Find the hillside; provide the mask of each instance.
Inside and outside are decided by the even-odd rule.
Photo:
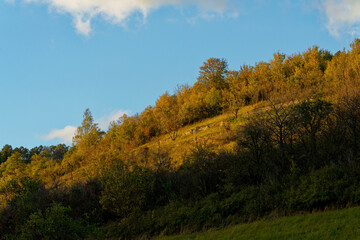
[[[209,58],[200,69],[198,78],[193,86],[182,85],[172,94],[166,92],[158,98],[155,104],[132,116],[124,115],[110,125],[106,132],[101,130],[93,118],[90,109],[85,110],[82,122],[74,135],[72,145],[40,146],[29,149],[5,145],[0,153],[0,239],[148,239],[154,236],[196,232],[231,225],[256,221],[268,216],[286,216],[301,212],[314,212],[360,205],[360,39],[356,39],[351,46],[351,50],[333,54],[315,46],[304,52],[288,56],[278,53],[268,62],[260,62],[252,66],[242,65],[239,70],[229,70],[225,59]]]
[[[169,156],[176,164],[181,165],[184,155],[197,143],[206,143],[215,151],[227,150],[232,152],[235,145],[234,130],[245,123],[246,119],[257,112],[264,109],[264,103],[260,103],[249,106],[243,107],[239,110],[238,117],[235,118],[232,113],[224,113],[218,116],[208,118],[196,123],[188,125],[177,130],[177,136],[175,140],[171,139],[168,134],[163,135],[153,139],[149,142],[133,150],[134,156],[142,153],[143,149],[147,148],[151,151],[156,152],[159,147],[164,151],[169,153]]]
[[[217,116],[204,119],[198,122],[184,126],[176,130],[176,138],[172,139],[167,133],[153,138],[148,142],[139,146],[135,146],[128,151],[125,158],[131,158],[130,164],[134,165],[136,164],[148,167],[155,167],[154,155],[161,154],[165,154],[166,156],[174,167],[180,167],[185,157],[196,144],[204,145],[204,144],[216,152],[226,151],[230,152],[234,152],[236,147],[235,131],[247,121],[252,116],[263,112],[267,109],[269,109],[269,103],[265,102],[259,102],[259,103],[241,107],[238,112],[238,116],[235,118],[234,114],[230,112],[226,112]],[[82,167],[62,176],[62,182],[72,182],[86,179],[91,172],[92,165],[85,164]],[[145,154],[148,154],[150,159],[146,161]]]

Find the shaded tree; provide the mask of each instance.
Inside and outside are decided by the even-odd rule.
[[[146,208],[154,187],[154,182],[155,180],[153,174],[148,169],[144,169],[136,165],[131,171],[122,161],[119,161],[107,171],[102,178],[103,190],[100,198],[100,202],[103,208],[115,214],[120,217],[125,217],[132,213],[137,212]]]
[[[318,153],[318,136],[324,128],[327,119],[332,111],[332,104],[323,100],[318,99],[313,101],[309,100],[303,102],[299,104],[294,107],[295,115],[296,116],[295,120],[298,126],[297,133],[303,145],[307,155],[308,155],[314,160]],[[315,165],[319,162],[312,162],[313,165]]]
[[[249,170],[251,175],[256,183],[257,184],[261,183],[274,172],[274,164],[269,157],[271,154],[273,148],[271,138],[271,133],[266,126],[264,119],[259,116],[256,116],[251,119],[243,126],[238,130],[237,137],[238,135],[237,143],[239,150],[240,154],[245,153],[250,163]]]

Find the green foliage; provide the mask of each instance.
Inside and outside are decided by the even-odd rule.
[[[349,181],[340,170],[329,167],[325,167],[312,173],[308,176],[301,177],[299,185],[294,192],[290,191],[289,194],[290,199],[289,202],[291,209],[307,210],[318,209],[323,209],[328,206],[333,205],[342,205],[346,203],[343,198],[345,197],[344,195],[346,188],[350,185]]]
[[[210,149],[206,144],[196,143],[195,145],[185,157],[184,162],[177,172],[177,177],[174,182],[175,186],[175,191],[177,191],[179,195],[186,199],[190,198],[194,199],[205,196],[218,190],[218,186],[220,182],[222,175],[221,173],[223,168],[221,159],[212,151]]]
[[[249,168],[248,168],[250,176],[252,177],[257,184],[259,184],[269,177],[274,172],[276,165],[271,156],[274,147],[271,141],[271,133],[267,127],[263,119],[255,118],[250,121],[243,127],[239,129],[237,143],[238,141],[239,151],[245,153],[244,157],[247,159]]]
[[[26,178],[26,165],[21,158],[21,154],[16,152],[11,155],[8,160],[0,165],[0,205],[6,205],[12,199],[17,196],[19,189],[21,189],[24,182],[24,178]]]
[[[105,214],[99,201],[101,195],[102,187],[101,182],[97,179],[91,179],[83,183],[78,182],[58,193],[58,195],[54,198],[58,200],[56,201],[61,201],[63,205],[68,206],[72,209],[69,213],[72,217],[83,220],[91,224],[96,224],[102,222],[105,217]]]
[[[120,161],[110,168],[104,175],[102,179],[102,183],[104,189],[101,194],[100,202],[103,208],[115,214],[120,217],[124,217],[144,209],[149,206],[149,197],[151,196],[154,186],[154,176],[148,169],[144,169],[136,165],[131,171],[123,162]]]
[[[44,240],[61,240],[82,239],[86,236],[87,232],[86,228],[82,226],[80,222],[73,219],[68,215],[71,209],[63,206],[59,204],[54,203],[50,208],[46,209],[45,214],[40,211],[34,213],[30,215],[26,223],[22,226],[19,234],[18,239],[37,240],[39,239]]]
[[[0,160],[1,158],[0,163],[1,163],[5,162],[8,158],[9,157],[10,157],[13,151],[12,146],[7,144],[5,145],[4,145],[0,153]]]
[[[298,134],[298,137],[302,140],[303,146],[308,155],[312,158],[316,157],[318,154],[318,141],[319,135],[322,131],[322,129],[326,126],[326,122],[329,116],[332,111],[332,107],[330,103],[319,99],[315,101],[305,101],[298,105],[294,107],[295,115],[295,120],[298,126],[297,130]],[[313,162],[313,165],[317,166],[316,162]]]
[[[30,214],[36,211],[45,209],[48,205],[48,201],[49,193],[45,190],[44,185],[35,179],[24,177],[25,178],[10,181],[8,185],[7,201],[3,207],[0,211],[0,236],[6,233],[10,232],[14,232],[19,227],[26,222]]]
[[[0,175],[1,173],[2,177],[11,176],[15,176],[20,177],[18,176],[22,175],[25,170],[26,166],[24,162],[21,157],[21,154],[17,152],[14,152],[7,160],[7,161],[0,165]]]

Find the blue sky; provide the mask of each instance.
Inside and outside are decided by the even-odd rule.
[[[241,65],[270,60],[275,52],[279,51],[286,54],[301,52],[314,45],[335,52],[347,47],[359,35],[360,3],[354,0],[165,0],[0,0],[0,108],[2,113],[0,120],[0,145],[25,146],[29,148],[39,145],[48,145],[66,142],[74,128],[81,124],[83,112],[86,108],[90,108],[96,121],[106,130],[109,121],[114,120],[124,113],[132,113],[141,112],[147,105],[153,105],[157,98],[166,91],[173,91],[178,84],[193,84],[196,80],[199,68],[207,58],[216,57],[228,59],[230,69],[238,70]]]

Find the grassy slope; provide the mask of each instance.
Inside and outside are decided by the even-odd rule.
[[[239,110],[237,119],[234,119],[234,114],[229,112],[221,115],[206,119],[184,127],[178,130],[176,141],[172,141],[168,135],[163,135],[152,139],[150,142],[131,150],[128,156],[134,156],[134,159],[141,159],[144,153],[144,149],[148,148],[151,152],[156,153],[160,151],[168,153],[174,165],[178,166],[182,163],[183,157],[190,149],[194,147],[195,142],[208,145],[214,151],[223,150],[231,151],[235,148],[235,143],[231,137],[234,130],[245,122],[247,118],[259,111],[263,110],[266,103],[259,103],[252,105],[243,107]],[[63,183],[68,184],[86,179],[91,175],[92,166],[86,164],[71,173],[62,176],[60,182]],[[190,130],[194,130],[201,127],[201,131],[190,133]],[[153,163],[149,162],[147,166],[151,167]],[[138,164],[145,164],[142,162],[134,161]]]
[[[217,239],[222,240],[231,239],[235,239],[239,240],[244,239],[274,239],[279,240],[284,239],[338,239],[360,239],[360,207],[352,208],[334,211],[286,217],[272,220],[264,220],[251,223],[238,225],[219,230],[208,231],[204,233],[159,238],[156,240],[181,240],[188,239],[205,240]]]
[[[214,150],[233,150],[234,144],[233,140],[231,138],[231,132],[237,127],[245,122],[247,116],[252,115],[256,109],[263,107],[263,103],[249,106],[241,108],[238,114],[238,118],[234,120],[234,115],[231,113],[227,113],[211,118],[205,119],[201,121],[184,127],[178,130],[177,138],[173,142],[167,134],[154,139],[148,143],[133,150],[134,155],[140,154],[145,147],[149,148],[153,152],[157,152],[160,147],[162,151],[168,152],[173,161],[176,165],[181,164],[182,158],[186,152],[193,147],[196,142],[209,145]],[[201,129],[197,132],[190,133],[191,130],[195,130],[197,128]]]

